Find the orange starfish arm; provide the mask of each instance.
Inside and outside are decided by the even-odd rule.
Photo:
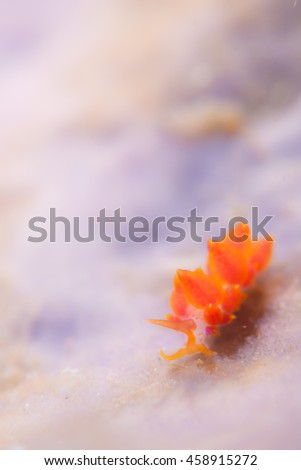
[[[188,334],[190,332],[196,328],[196,325],[194,321],[190,319],[188,320],[180,320],[170,315],[166,315],[167,320],[153,319],[146,320],[150,323],[161,326]]]
[[[182,348],[175,353],[171,355],[169,355],[165,354],[161,349],[160,354],[160,355],[163,359],[172,361],[173,360],[179,359],[185,356],[200,353],[211,356],[216,355],[216,352],[210,350],[206,347],[204,343],[202,344],[196,344],[192,347],[187,348],[187,347]]]
[[[196,323],[192,320],[186,320],[182,321],[168,315],[166,320],[152,320],[154,319],[146,320],[150,323],[169,328],[179,331],[187,335],[187,341],[184,347],[180,349],[175,353],[171,355],[166,355],[161,349],[160,353],[161,357],[167,360],[173,360],[178,359],[187,355],[190,355],[198,353],[202,353],[208,355],[215,355],[216,353],[210,350],[203,344],[197,344],[195,336],[192,330],[196,329]]]
[[[207,355],[211,355],[211,356],[216,354],[215,352],[208,349],[204,343],[200,344],[196,344],[196,340],[194,335],[192,331],[188,331],[184,333],[187,334],[187,341],[184,347],[180,349],[175,353],[171,355],[169,355],[165,354],[161,349],[160,353],[161,357],[167,360],[175,360],[183,357],[188,355],[192,355],[197,353],[201,353]]]

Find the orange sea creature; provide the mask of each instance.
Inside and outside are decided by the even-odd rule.
[[[207,274],[200,267],[193,271],[178,269],[174,279],[174,288],[170,297],[170,306],[172,313],[167,315],[164,320],[148,319],[150,323],[176,330],[183,333],[187,336],[187,340],[183,348],[171,355],[167,355],[161,350],[160,355],[167,360],[175,360],[187,355],[198,353],[209,355],[216,355],[204,344],[207,336],[220,334],[219,328],[233,321],[236,317],[234,313],[238,310],[246,296],[245,289],[251,285],[255,276],[267,266],[271,258],[273,247],[273,240],[262,239],[257,241],[252,241],[249,225],[240,223],[221,241],[208,241],[208,247]]]

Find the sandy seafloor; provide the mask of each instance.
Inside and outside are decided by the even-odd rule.
[[[292,1],[182,0],[161,2],[128,0],[107,2],[36,2],[27,0],[27,6],[16,11],[7,3],[0,18],[0,165],[0,447],[6,449],[162,449],[301,449],[301,287],[300,283],[301,221],[301,3]],[[261,215],[275,215],[270,227],[276,241],[273,260],[268,270],[257,280],[237,318],[211,346],[219,353],[215,358],[197,356],[170,363],[160,359],[158,350],[173,351],[182,343],[182,336],[150,325],[143,320],[166,315],[175,269],[204,266],[207,245],[186,240],[182,243],[107,244],[96,239],[95,243],[28,243],[28,220],[37,214],[47,217],[51,206],[61,215],[85,219],[104,207],[110,212],[119,207],[126,216],[186,215],[194,206],[202,216],[218,215],[224,223],[233,215],[249,215],[251,206],[259,206]]]

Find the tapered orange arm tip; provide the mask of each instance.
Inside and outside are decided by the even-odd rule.
[[[168,319],[165,320],[161,319],[147,319],[146,321],[152,324],[153,324],[171,329],[182,332],[187,334],[188,332],[193,331],[196,327],[196,325],[194,321],[190,319],[182,321],[180,320],[174,319],[176,320],[170,319],[169,315],[168,314]]]
[[[164,359],[171,361],[174,360],[179,359],[186,356],[195,354],[200,353],[210,356],[212,356],[216,355],[216,352],[208,349],[205,345],[206,344],[193,344],[195,345],[187,346],[185,347],[180,349],[175,353],[171,355],[169,355],[165,354],[161,349],[160,354],[160,356]]]

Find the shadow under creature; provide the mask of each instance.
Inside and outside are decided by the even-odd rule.
[[[258,284],[248,291],[248,296],[241,306],[238,312],[236,312],[236,319],[230,324],[224,327],[223,328],[220,336],[216,338],[212,347],[220,357],[233,357],[244,344],[248,337],[257,335],[261,318],[266,314],[266,306],[267,294],[264,281],[263,283]]]

